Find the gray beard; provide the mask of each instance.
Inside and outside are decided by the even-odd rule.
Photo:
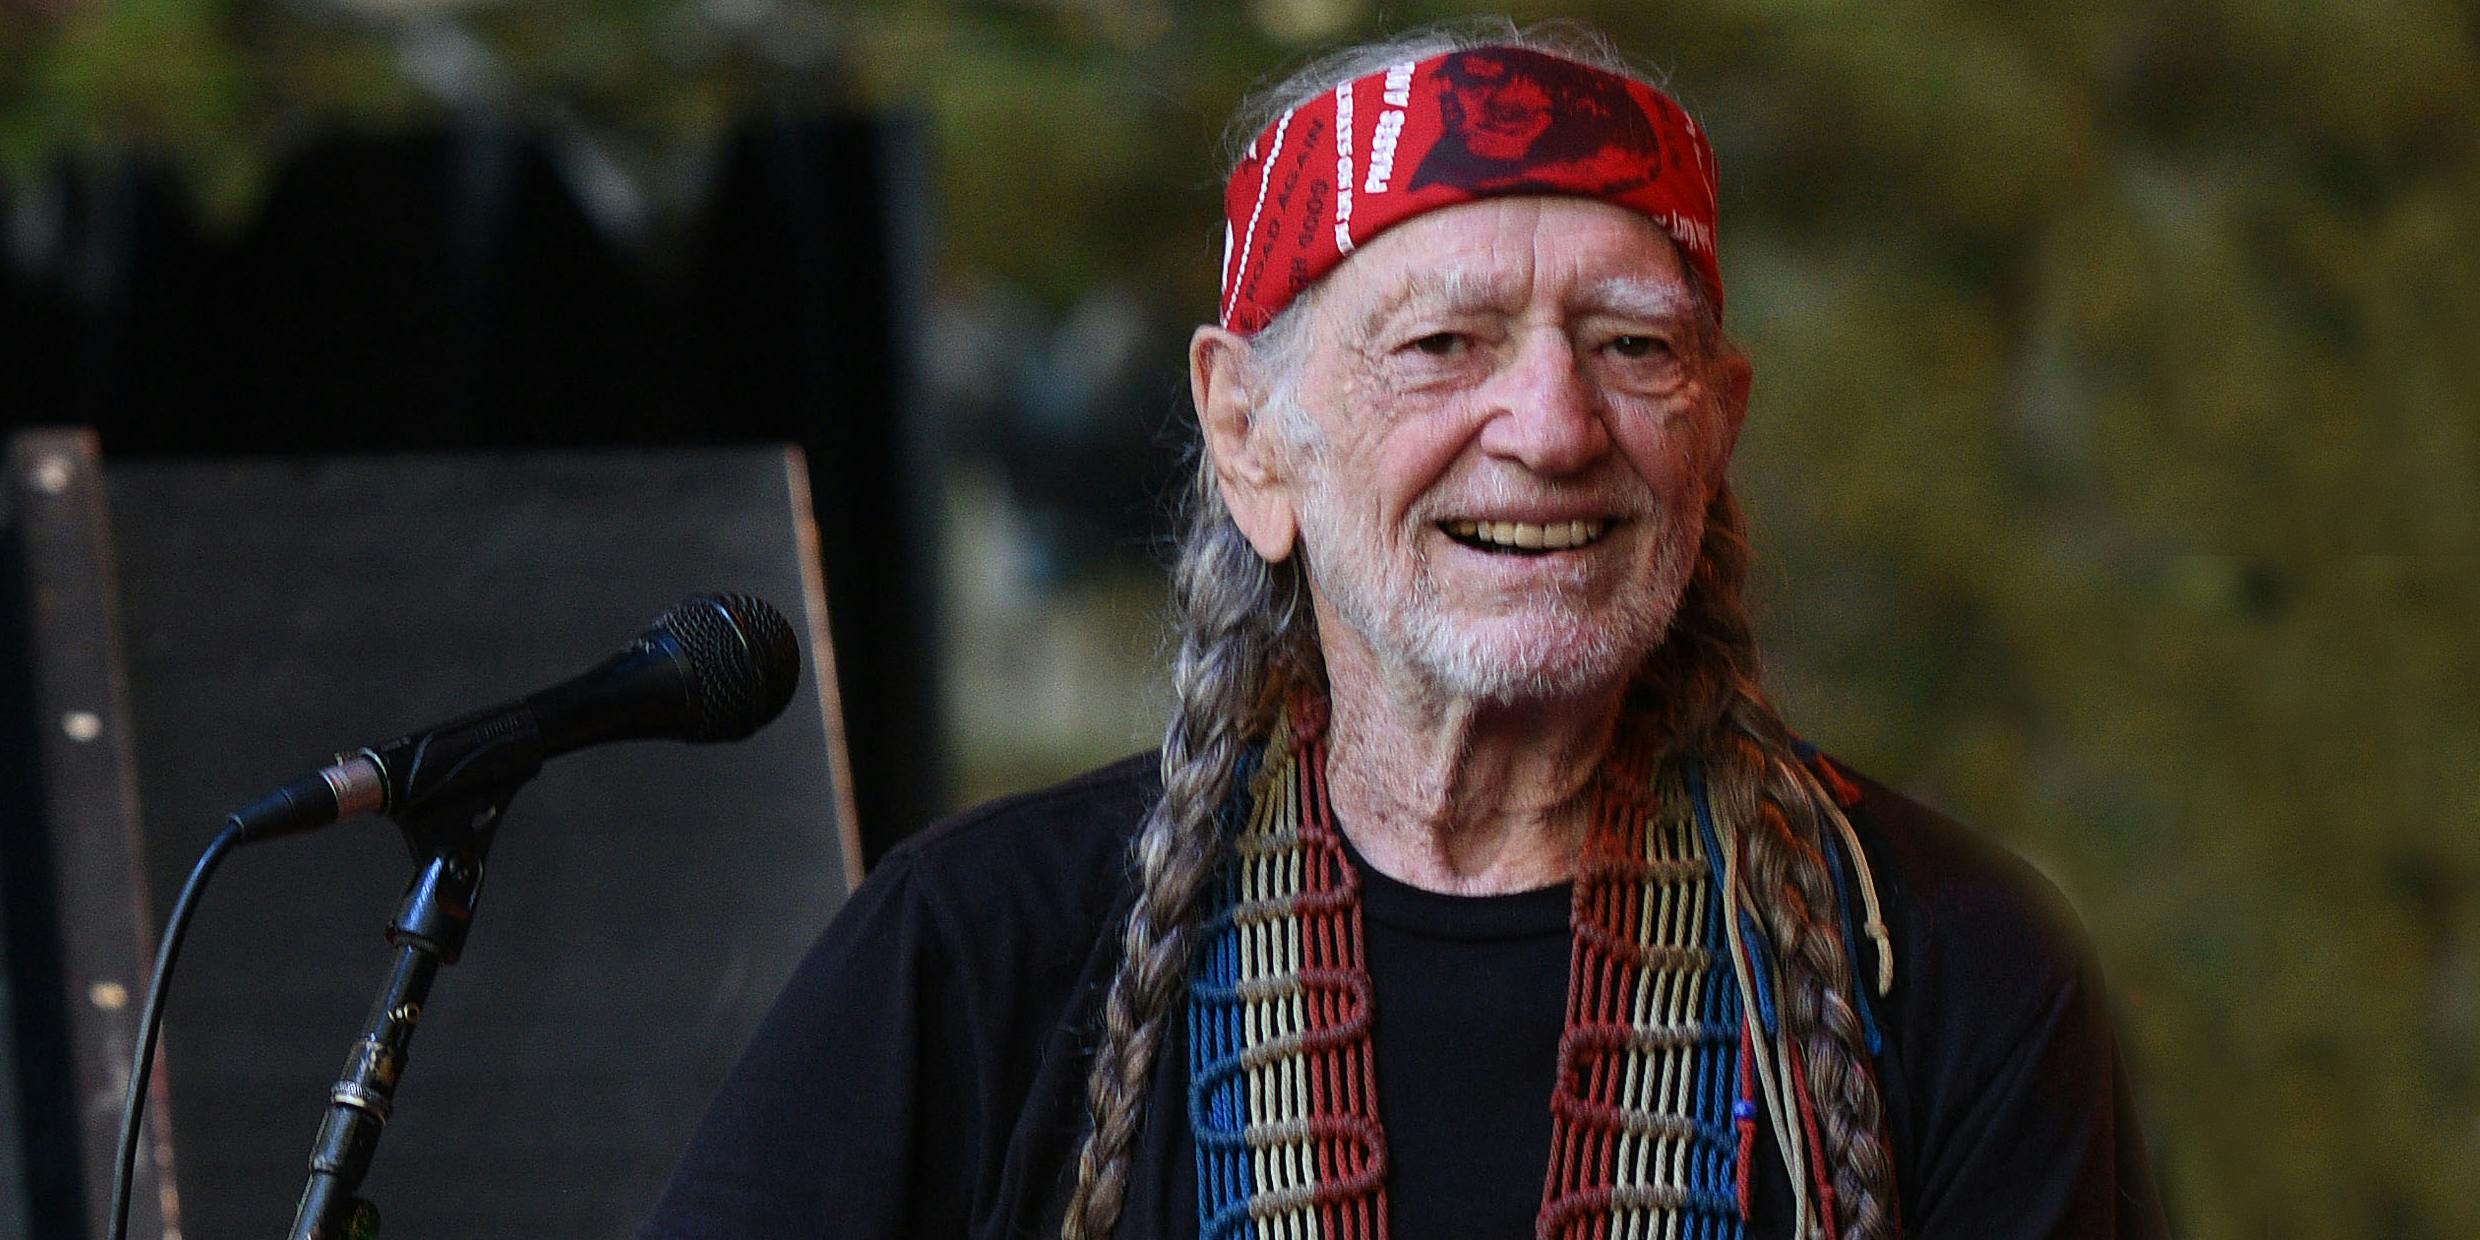
[[[1369,555],[1354,556],[1348,549],[1379,546],[1379,533],[1364,516],[1339,514],[1326,497],[1334,493],[1321,463],[1311,466],[1301,516],[1301,534],[1311,587],[1341,620],[1365,640],[1382,665],[1408,672],[1430,692],[1440,696],[1510,706],[1570,700],[1623,685],[1665,637],[1694,568],[1701,537],[1701,507],[1662,523],[1651,589],[1619,597],[1596,624],[1587,625],[1577,591],[1565,591],[1547,601],[1553,613],[1515,641],[1467,631],[1478,623],[1443,611],[1426,558],[1419,558],[1411,575],[1382,573]]]

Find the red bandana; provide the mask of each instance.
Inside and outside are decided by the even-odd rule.
[[[1221,320],[1227,329],[1254,333],[1353,250],[1386,229],[1426,211],[1490,196],[1548,194],[1592,197],[1643,214],[1665,229],[1720,303],[1722,288],[1715,251],[1716,163],[1700,128],[1672,99],[1647,85],[1574,61],[1519,48],[1484,47],[1397,66],[1357,79],[1285,112],[1251,144],[1227,186]]]

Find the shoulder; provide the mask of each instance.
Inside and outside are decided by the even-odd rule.
[[[2159,1235],[2161,1226],[2100,973],[2083,927],[2054,882],[1999,844],[1873,781],[1854,778],[1860,796],[1848,813],[1876,875],[1897,965],[1892,991],[1876,1001],[1889,1045],[1879,1063],[1897,1149],[1907,1232],[1920,1236]]]
[[[1896,962],[1893,990],[1878,1001],[1893,1075],[1913,1097],[1924,1141],[1954,1129],[1964,1116],[1989,1110],[1991,1095],[2047,1078],[2055,1097],[2073,1096],[2087,1112],[2107,1111],[2116,1055],[2105,986],[2082,924],[2056,885],[2025,860],[1996,842],[1869,779],[1853,778],[1861,795],[1848,812],[1874,873]]]
[[[2027,861],[1995,841],[1867,777],[1840,767],[1860,796],[1848,810],[1885,905],[1885,919],[1896,946],[1899,987],[1905,975],[1950,997],[1974,996],[1980,1008],[2040,1005],[2086,972],[2090,958],[2088,940],[2069,903],[2053,882]]]
[[[1158,760],[1149,753],[1134,755],[1048,787],[994,800],[939,822],[896,845],[872,872],[855,901],[882,886],[893,903],[911,906],[941,923],[942,937],[969,944],[1005,942],[1010,956],[1082,956],[1117,907],[1125,886],[1127,845],[1159,791]]]
[[[1028,848],[1075,851],[1124,842],[1159,790],[1159,758],[1151,751],[1128,756],[1049,786],[992,800],[939,821],[899,843],[889,855],[909,854],[934,864],[986,858]]]
[[[969,1204],[1001,1199],[1011,1137],[1034,1115],[1046,1129],[1070,1124],[1078,1115],[1078,978],[1104,944],[1103,924],[1114,909],[1125,842],[1153,797],[1150,761],[1141,756],[957,815],[892,848],[815,943],[715,1099],[644,1236],[814,1236],[901,1236],[966,1234]]]

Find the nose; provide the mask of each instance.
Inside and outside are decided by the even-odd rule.
[[[1482,393],[1490,403],[1490,415],[1481,435],[1482,450],[1519,463],[1534,473],[1549,476],[1571,475],[1594,465],[1610,450],[1611,442],[1598,397],[1581,368],[1573,346],[1562,332],[1538,329],[1520,336],[1516,353]]]

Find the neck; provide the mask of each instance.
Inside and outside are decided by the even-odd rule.
[[[1624,685],[1575,700],[1510,705],[1445,695],[1381,671],[1364,658],[1329,648],[1330,699],[1326,784],[1338,825],[1370,864],[1386,875],[1421,889],[1460,894],[1496,894],[1534,889],[1570,880],[1590,816],[1590,791],[1611,743]]]

